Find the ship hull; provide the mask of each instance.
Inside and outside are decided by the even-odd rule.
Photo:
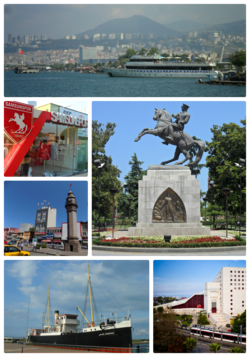
[[[124,69],[102,68],[103,71],[111,77],[125,77],[148,78],[204,78],[208,79],[211,76],[212,79],[218,78],[218,74],[216,71],[196,70],[185,71],[183,70],[148,70]]]
[[[50,335],[42,336],[38,335],[34,336],[30,336],[30,341],[34,344],[63,345],[74,346],[97,347],[120,347],[127,348],[132,347],[132,338],[131,327],[127,327],[125,328],[117,328],[105,330],[88,332],[73,333],[58,335]]]

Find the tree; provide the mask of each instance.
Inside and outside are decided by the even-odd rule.
[[[162,306],[161,306],[157,308],[157,311],[161,313],[162,313],[164,309],[163,308]]]
[[[238,316],[234,319],[234,323],[232,325],[232,332],[239,333],[240,333],[240,326],[242,326],[242,329],[246,328],[246,309],[242,314]]]
[[[211,142],[206,142],[206,146],[205,150],[208,154],[206,161],[206,167],[208,167],[210,180],[214,180],[214,186],[209,189],[207,196],[210,197],[210,192],[212,192],[213,202],[217,204],[223,209],[225,209],[225,196],[222,190],[224,187],[232,189],[228,197],[228,211],[235,216],[239,213],[239,208],[240,202],[239,198],[240,194],[240,169],[235,164],[240,159],[246,159],[246,120],[241,120],[242,127],[234,123],[224,124],[222,126],[214,125],[211,131],[213,135]],[[244,213],[246,209],[246,172],[243,166],[242,171],[242,205],[241,212]]]
[[[238,347],[234,347],[230,349],[229,352],[232,353],[245,353],[247,352],[243,349]]]
[[[93,222],[97,224],[98,201],[99,181],[98,174],[98,170],[100,170],[100,216],[102,216],[106,219],[111,216],[112,212],[112,194],[110,193],[110,189],[115,188],[121,191],[121,184],[118,178],[120,175],[120,171],[117,166],[113,165],[111,156],[107,156],[105,152],[105,147],[109,140],[114,135],[115,131],[116,124],[108,122],[104,128],[103,124],[93,121],[92,126],[92,200]],[[94,160],[100,159],[102,163],[105,163],[105,165],[102,169],[98,169],[94,164]]]
[[[164,352],[168,350],[168,345],[172,342],[173,338],[173,337],[177,335],[176,330],[177,325],[175,313],[170,309],[168,309],[161,313],[157,312],[157,318],[154,322],[154,351]]]
[[[195,348],[197,344],[197,343],[196,339],[192,338],[186,338],[185,342],[184,343],[187,349],[187,351],[188,349],[191,354],[192,352]]]
[[[231,63],[236,66],[237,70],[237,72],[242,71],[242,67],[245,66],[246,66],[246,51],[236,51],[235,53],[231,54],[229,58],[230,58]]]
[[[207,318],[207,315],[205,310],[202,310],[202,312],[201,310],[197,319],[197,323],[201,325],[208,325],[210,324]]]
[[[214,353],[215,353],[220,350],[221,346],[222,345],[215,343],[213,343],[209,345],[209,351],[213,352]]]
[[[151,47],[148,53],[148,56],[152,56],[156,54],[159,54],[159,52],[157,48],[155,47]]]
[[[142,47],[140,51],[139,50],[138,55],[144,56],[147,51],[146,49]]]
[[[131,49],[127,49],[126,54],[124,56],[118,57],[121,58],[121,57],[124,58],[129,59],[136,54],[136,51],[134,49],[130,48]]]
[[[126,191],[132,199],[131,206],[131,220],[133,224],[137,222],[138,218],[138,181],[142,179],[143,175],[146,175],[146,171],[142,169],[140,165],[144,163],[140,161],[139,161],[137,157],[136,152],[132,157],[131,161],[129,161],[129,165],[131,165],[131,171],[124,177],[126,181],[127,187],[126,186]],[[119,195],[118,202],[118,208],[119,212],[122,212],[124,216],[128,215],[129,204],[126,196],[124,193]]]

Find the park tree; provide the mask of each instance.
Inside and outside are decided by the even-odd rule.
[[[238,347],[234,347],[232,348],[227,352],[234,353],[245,353],[247,352],[243,349]]]
[[[155,47],[151,47],[148,53],[148,56],[152,56],[156,54],[159,54],[159,52],[157,48]]]
[[[228,211],[234,216],[236,221],[240,210],[240,174],[241,170],[242,183],[241,187],[242,191],[242,201],[241,212],[244,213],[246,209],[246,172],[244,167],[241,169],[235,165],[241,159],[246,159],[246,120],[241,120],[242,126],[234,123],[224,124],[222,126],[214,125],[211,131],[213,135],[211,142],[206,142],[206,146],[205,150],[208,154],[206,160],[206,166],[209,170],[209,179],[214,181],[214,185],[208,189],[207,197],[213,197],[213,204],[216,204],[225,210],[225,196],[221,189],[225,188],[229,188],[231,191],[228,197]]]
[[[191,337],[192,338],[186,338],[185,343],[184,341],[184,345],[185,345],[187,350],[191,353],[192,353],[192,352],[195,348],[197,344],[197,343],[196,339],[195,339]]]
[[[242,71],[242,67],[245,66],[246,66],[246,51],[242,51],[237,51],[234,53],[230,55],[230,60],[233,65],[236,66],[238,72]]]
[[[232,325],[232,332],[239,333],[240,333],[240,327],[241,325],[243,330],[244,329],[246,328],[246,309],[242,314],[237,316],[234,320],[234,323]]]
[[[124,177],[126,181],[126,189],[125,189],[127,194],[121,193],[118,198],[118,210],[124,217],[128,216],[129,204],[128,197],[132,197],[131,206],[131,220],[134,225],[138,220],[138,190],[139,180],[142,180],[143,175],[146,175],[146,171],[141,168],[142,162],[138,160],[136,153],[135,152],[128,164],[131,165],[131,169],[129,173]]]
[[[208,325],[210,324],[208,320],[207,315],[205,310],[201,310],[203,311],[200,311],[197,319],[197,323],[201,325]]]
[[[106,145],[110,139],[115,133],[115,128],[117,124],[108,122],[105,126],[97,121],[93,121],[92,124],[92,202],[93,222],[95,226],[98,220],[98,200],[99,184],[98,169],[100,176],[100,216],[105,218],[105,222],[107,218],[111,218],[112,212],[112,195],[109,190],[115,188],[121,191],[121,184],[118,178],[121,172],[118,167],[112,164],[112,157],[106,155],[105,148]],[[103,168],[99,169],[94,165],[94,160],[99,159],[105,164]]]
[[[138,55],[144,56],[147,51],[148,50],[142,47],[140,51],[139,50]]]
[[[212,353],[217,353],[217,351],[219,351],[221,347],[221,345],[216,343],[213,343],[209,345],[209,351],[214,352]]]
[[[157,319],[155,319],[154,324],[154,352],[166,352],[168,349],[168,345],[172,343],[173,337],[177,335],[176,331],[177,325],[176,316],[174,312],[170,309],[168,309],[161,313],[157,311]]]

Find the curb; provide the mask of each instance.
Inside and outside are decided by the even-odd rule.
[[[92,245],[92,250],[101,250],[106,251],[121,252],[142,253],[160,253],[164,254],[176,252],[183,253],[203,253],[205,252],[209,254],[209,252],[215,252],[222,253],[226,251],[231,248],[236,252],[246,252],[246,246],[223,247],[201,248],[133,248],[123,247],[101,246],[96,246]]]

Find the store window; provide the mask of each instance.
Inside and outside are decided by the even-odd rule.
[[[73,118],[82,118],[82,122],[84,122],[84,127],[78,125],[76,120],[71,121],[70,125],[64,124],[68,121],[59,120],[67,114],[63,114],[67,108],[63,108],[55,105],[51,106],[54,111],[50,114],[56,113],[59,119],[52,120],[45,123],[29,148],[14,175],[15,176],[72,176],[82,174],[87,174],[88,166],[88,130],[85,123],[87,122],[87,115],[79,112],[74,111],[72,115]],[[15,141],[11,139],[11,137],[5,134],[4,137],[4,152],[5,158],[15,144]],[[63,125],[59,124],[63,122]]]

